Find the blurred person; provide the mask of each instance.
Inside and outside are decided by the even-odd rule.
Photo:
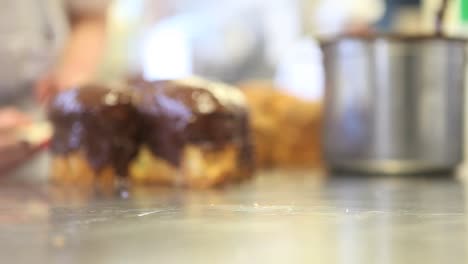
[[[67,17],[70,28],[70,33],[59,58],[55,65],[37,84],[37,88],[38,96],[40,101],[46,101],[54,92],[85,83],[91,80],[96,71],[101,59],[105,45],[106,35],[106,13],[109,0],[66,0],[65,10],[67,11]]]
[[[98,64],[104,46],[105,28],[106,0],[47,0],[43,1],[27,0],[6,0],[0,9],[1,15],[0,30],[2,34],[2,43],[0,47],[0,55],[5,63],[0,70],[0,172],[11,167],[30,155],[32,149],[26,148],[17,135],[19,130],[31,124],[33,116],[40,116],[40,109],[34,104],[32,99],[33,87],[36,86],[37,97],[42,101],[46,101],[58,90],[85,82],[91,79]]]
[[[222,1],[206,0],[179,1],[145,0],[150,7],[144,9],[148,16],[153,16],[153,20],[148,19],[148,29],[143,39],[141,51],[142,71],[145,78],[153,80],[172,78],[181,78],[193,75],[197,75],[230,83],[236,83],[250,79],[274,79],[278,86],[284,87],[290,92],[301,97],[314,98],[319,97],[322,84],[321,60],[319,47],[315,38],[337,35],[343,33],[367,33],[383,13],[384,9],[383,0],[226,0]],[[310,86],[318,87],[312,92]]]

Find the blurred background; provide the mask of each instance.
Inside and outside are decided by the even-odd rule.
[[[23,89],[25,94],[32,83],[41,88],[54,85],[60,88],[79,84],[93,79],[103,81],[125,80],[129,78],[164,79],[179,78],[195,74],[212,79],[238,84],[247,80],[273,80],[275,85],[295,95],[314,100],[321,96],[323,87],[322,59],[318,41],[342,34],[367,34],[371,32],[433,33],[436,15],[442,0],[217,0],[96,0],[45,0],[39,4],[30,0],[13,1],[9,0],[3,10],[15,10],[19,20],[5,14],[1,24],[2,35],[5,41],[1,51],[5,60],[12,63],[1,70],[2,87],[0,94],[3,102],[11,99],[11,94]],[[449,4],[444,23],[444,32],[451,36],[463,36],[468,34],[466,0],[451,0]],[[51,74],[55,79],[51,85]]]
[[[363,33],[371,31],[414,33],[433,33],[435,17],[441,1],[437,0],[321,0],[282,0],[266,1],[262,0],[222,1],[199,0],[183,1],[113,0],[108,11],[108,37],[106,53],[97,77],[104,80],[112,80],[126,78],[130,75],[142,75],[149,79],[178,78],[194,74],[231,83],[238,83],[246,80],[257,79],[274,80],[277,86],[302,97],[316,99],[321,96],[323,87],[322,60],[317,40],[345,33]],[[453,36],[468,34],[461,10],[463,0],[450,1],[444,31]]]

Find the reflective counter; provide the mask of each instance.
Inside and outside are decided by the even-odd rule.
[[[61,188],[42,183],[32,183],[21,177],[3,178],[0,183],[0,253],[3,263],[253,263],[466,263],[466,227],[467,223],[465,185],[452,177],[354,177],[350,175],[330,176],[323,172],[276,172],[261,172],[253,181],[216,190],[189,190],[149,187],[137,187],[127,190],[104,192]]]

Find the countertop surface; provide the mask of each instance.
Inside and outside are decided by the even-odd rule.
[[[332,176],[322,172],[262,172],[254,180],[222,189],[200,191],[150,187],[141,187],[110,192],[82,190],[31,183],[11,177],[0,180],[0,249],[1,263],[251,263],[466,263],[467,223],[465,185],[452,177],[354,177],[350,175]]]

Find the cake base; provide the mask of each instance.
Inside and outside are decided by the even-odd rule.
[[[79,151],[64,155],[56,155],[52,160],[52,181],[57,184],[66,185],[93,186],[112,187],[116,182],[117,176],[114,169],[110,166],[107,166],[100,170],[94,170],[87,160],[84,154]]]
[[[177,167],[162,159],[154,155],[147,147],[143,147],[140,152],[136,161],[130,167],[130,176],[133,182],[138,183],[171,185],[195,188],[207,188],[222,185],[226,183],[239,181],[250,177],[253,171],[243,164],[239,164],[239,151],[237,147],[233,145],[228,145],[220,149],[205,149],[201,147],[193,145],[188,145],[183,152],[180,167]]]
[[[253,168],[239,163],[239,149],[234,145],[228,145],[220,149],[206,149],[199,146],[189,145],[184,149],[181,160],[181,165],[177,167],[161,158],[157,157],[146,147],[142,147],[136,159],[130,164],[128,178],[130,182],[136,184],[165,185],[186,187],[193,188],[208,188],[222,185],[231,182],[237,182],[250,177],[253,173]],[[85,155],[80,151],[64,155],[57,155],[52,160],[52,181],[57,184],[75,186],[98,186],[107,188],[116,185],[119,178],[111,166],[107,166],[100,170],[94,170],[87,160]]]

